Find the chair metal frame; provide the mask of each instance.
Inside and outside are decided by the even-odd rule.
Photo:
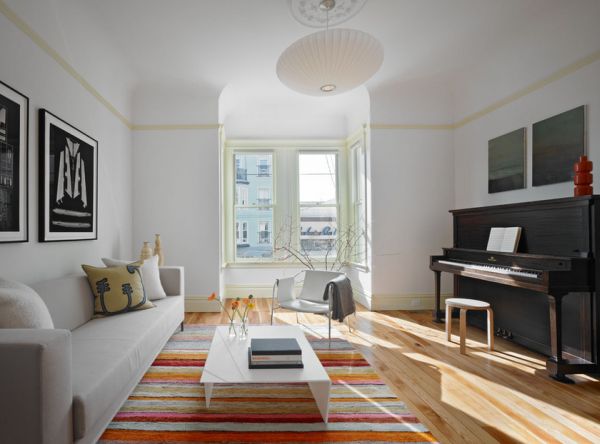
[[[327,291],[329,292],[327,300],[328,301],[323,300],[323,305],[327,302],[328,306],[327,314],[323,313],[295,310],[285,307],[282,308],[295,311],[297,324],[301,325],[312,331],[315,331],[310,327],[299,322],[298,315],[301,312],[322,315],[327,317],[328,321],[328,339],[331,343],[331,332],[332,310],[332,300],[331,287]],[[271,325],[273,325],[274,315],[275,310],[283,307],[279,304],[279,300],[276,296],[279,284],[279,279],[276,279],[272,290],[271,319]],[[318,270],[302,270],[291,277],[295,280],[298,276],[302,274],[306,275],[307,272]],[[347,321],[347,325],[351,334],[353,331],[349,321]],[[345,276],[347,275],[342,272],[335,272]],[[315,303],[317,302],[307,300],[306,301]],[[356,321],[356,312],[354,312],[355,319]],[[277,306],[274,304],[277,299]],[[294,296],[294,299],[299,299]],[[303,284],[304,286],[304,279]]]

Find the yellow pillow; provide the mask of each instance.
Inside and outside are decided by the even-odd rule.
[[[132,264],[123,266],[105,268],[86,265],[81,265],[87,275],[90,286],[95,297],[95,308],[94,310],[96,315],[112,315],[131,311],[148,309],[155,306],[147,299],[141,279],[141,274],[138,266]]]

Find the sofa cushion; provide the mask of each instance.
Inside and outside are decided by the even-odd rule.
[[[87,265],[81,265],[87,275],[90,286],[95,297],[94,308],[95,315],[114,315],[132,311],[148,309],[154,306],[147,298],[141,279],[141,273],[138,265],[129,265],[114,267],[95,267]]]
[[[72,332],[73,418],[75,439],[81,438],[95,427],[97,423],[115,403],[115,399],[124,401],[174,331],[178,324],[183,321],[184,307],[184,297],[169,297],[155,302],[156,309],[131,312],[120,315],[94,319]]]
[[[150,301],[158,300],[167,297],[160,278],[158,260],[159,262],[159,256],[153,256],[145,260],[141,261],[140,269],[142,277],[142,282],[147,296]],[[126,261],[108,258],[102,258],[102,262],[108,267],[113,267],[127,265],[132,263],[137,264],[135,261]]]
[[[54,328],[51,316],[45,304],[38,294],[31,288],[21,283],[0,278],[0,328],[33,328],[50,329]]]
[[[83,274],[45,281],[32,285],[32,287],[40,296],[46,305],[54,324],[54,328],[73,330],[89,321],[93,315],[93,297],[87,280]]]

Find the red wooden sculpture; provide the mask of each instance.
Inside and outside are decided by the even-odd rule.
[[[574,188],[574,196],[593,195],[593,188],[591,185],[593,181],[593,176],[591,172],[593,168],[593,162],[588,160],[586,156],[580,156],[579,161],[574,164],[574,169],[575,173],[574,180],[575,187]]]

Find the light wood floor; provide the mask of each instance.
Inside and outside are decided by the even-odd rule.
[[[430,312],[407,312],[403,311],[371,312],[361,309],[355,319],[349,318],[355,331],[351,334],[345,325],[334,322],[335,326],[366,358],[393,390],[428,427],[439,441],[446,443],[478,443],[497,442],[550,443],[559,442],[600,443],[600,380],[580,375],[572,376],[578,382],[573,385],[565,385],[549,379],[545,372],[544,357],[504,340],[496,338],[495,352],[487,352],[485,332],[469,327],[467,357],[459,354],[458,338],[454,335],[451,343],[446,342],[442,324],[432,323]],[[224,315],[217,313],[186,313],[186,323],[223,324],[227,321]],[[268,324],[270,320],[270,300],[259,298],[256,311],[251,314],[251,324]],[[276,316],[276,323],[296,323],[296,314],[280,311]],[[324,324],[324,318],[312,315],[301,315],[300,322],[308,324]],[[452,331],[458,333],[458,324],[454,323]]]

